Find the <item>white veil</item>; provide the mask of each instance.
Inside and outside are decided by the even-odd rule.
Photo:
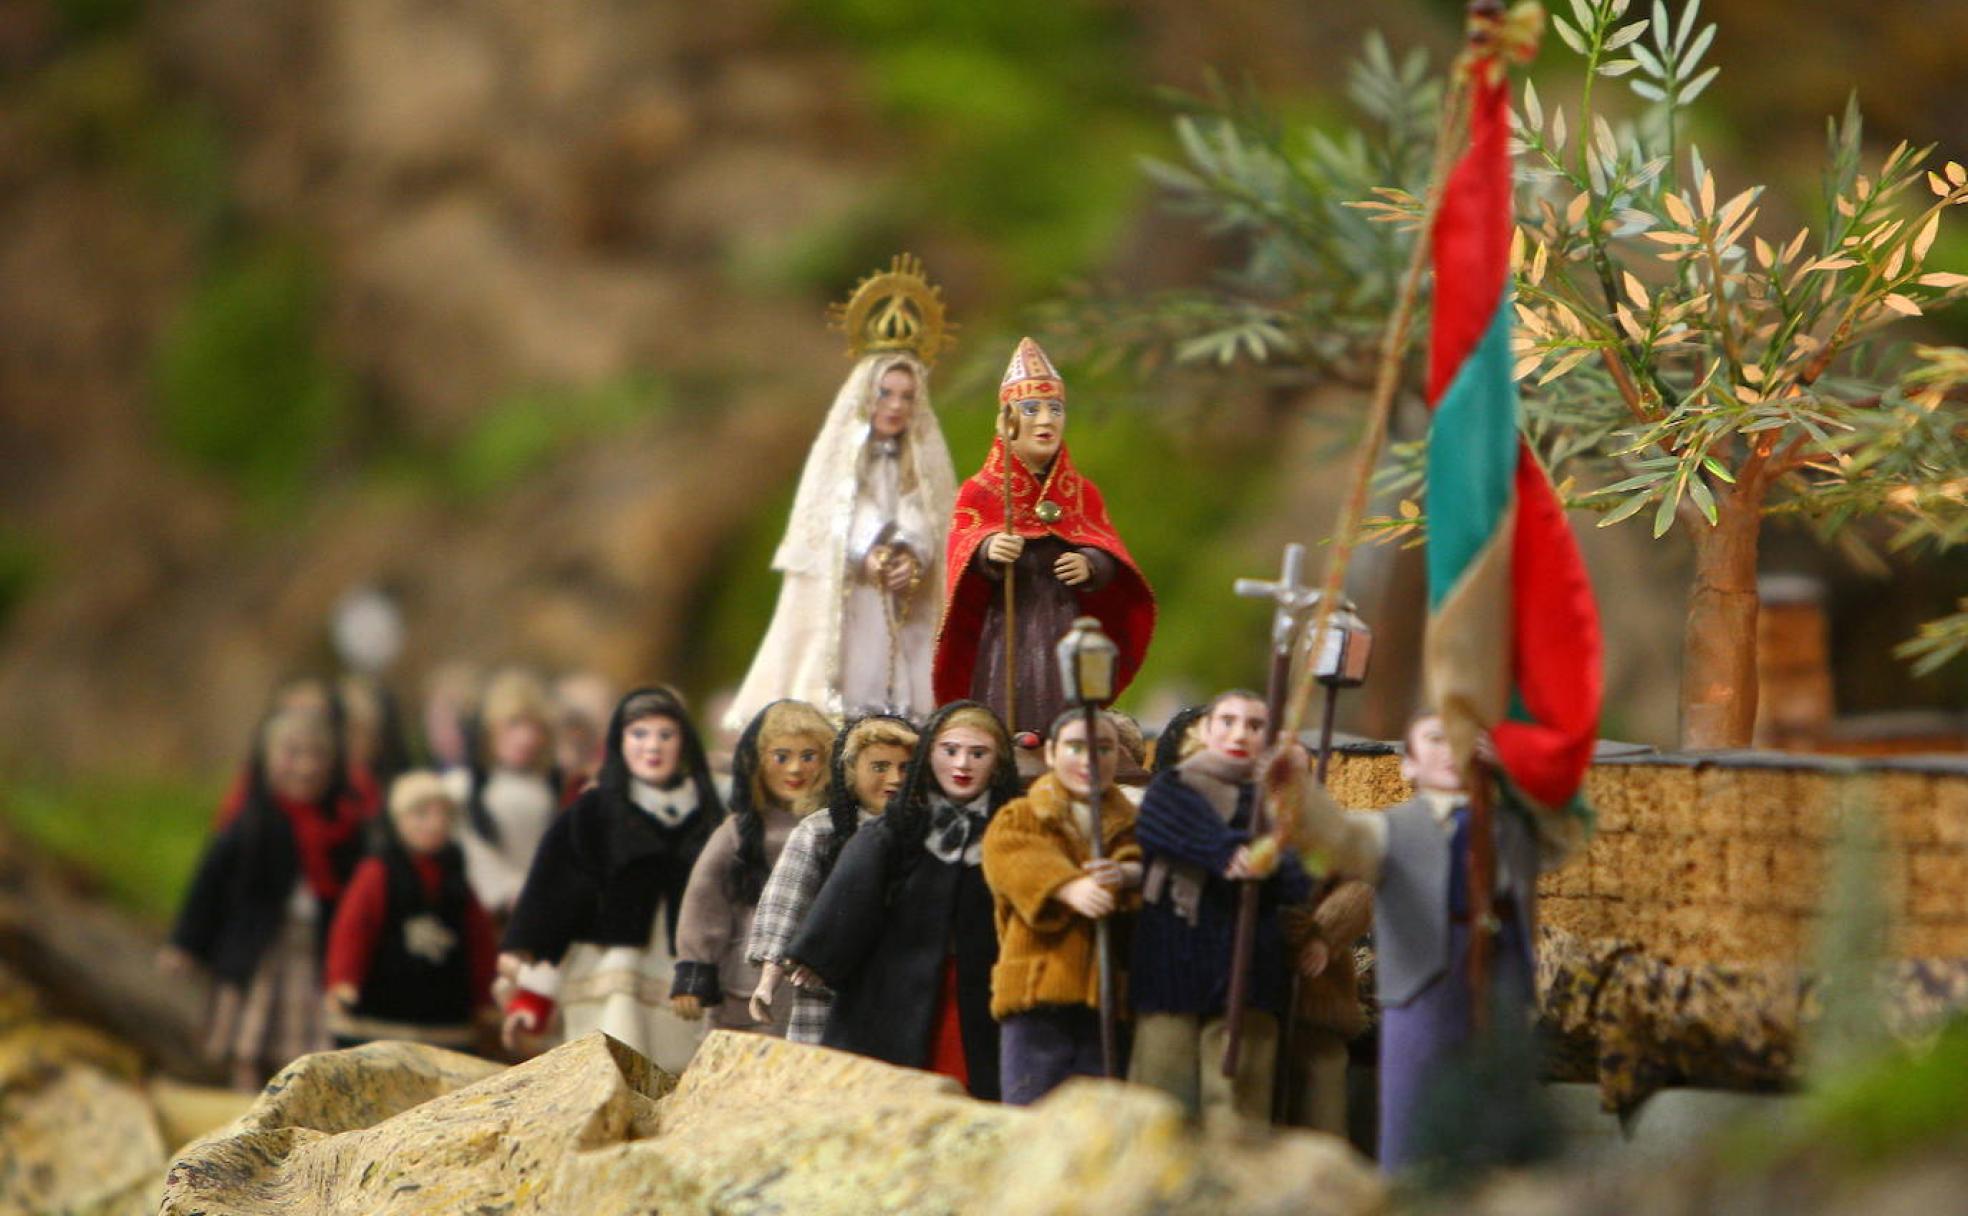
[[[956,489],[955,467],[930,401],[927,367],[907,352],[883,352],[862,357],[844,381],[809,451],[785,532],[771,564],[784,575],[774,617],[724,722],[728,729],[741,729],[755,711],[781,696],[805,700],[834,716],[842,715],[842,631],[849,593],[847,547],[856,509],[857,489],[871,428],[871,411],[880,377],[898,366],[913,371],[917,384],[917,403],[896,457],[903,516],[922,520],[927,530],[922,576],[910,605],[911,635],[920,630],[926,648],[940,614],[947,538]]]
[[[920,496],[924,516],[941,527],[932,553],[925,554],[925,584],[940,587],[944,540],[954,502],[956,482],[952,460],[931,403],[927,368],[911,354],[887,351],[863,356],[843,383],[809,452],[785,533],[773,559],[773,568],[788,573],[821,574],[824,567],[841,570],[844,546],[853,511],[859,466],[870,432],[870,413],[880,377],[897,366],[913,371],[917,385],[917,402],[899,452],[902,494]]]

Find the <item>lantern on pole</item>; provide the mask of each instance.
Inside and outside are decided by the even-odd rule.
[[[1105,860],[1100,811],[1104,800],[1098,730],[1100,708],[1113,700],[1119,649],[1102,631],[1096,618],[1085,616],[1076,619],[1054,649],[1066,698],[1080,706],[1084,716],[1084,739],[1088,757],[1089,855],[1095,861]],[[1108,918],[1094,921],[1101,1043],[1104,1076],[1119,1077],[1114,973]]]

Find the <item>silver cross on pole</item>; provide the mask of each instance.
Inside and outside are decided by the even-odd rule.
[[[1290,654],[1302,614],[1318,603],[1320,591],[1303,583],[1302,574],[1306,550],[1304,545],[1294,542],[1285,546],[1280,576],[1276,581],[1247,578],[1238,578],[1233,587],[1238,597],[1272,600],[1275,605],[1272,635],[1273,654]]]

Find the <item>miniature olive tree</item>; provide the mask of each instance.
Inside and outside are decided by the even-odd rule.
[[[1681,698],[1685,746],[1747,745],[1756,713],[1757,546],[1767,517],[1793,514],[1852,557],[1878,565],[1873,546],[1950,545],[1968,531],[1968,453],[1962,438],[1968,351],[1889,343],[1895,328],[1968,290],[1968,276],[1926,268],[1945,210],[1968,201],[1968,170],[1902,143],[1868,166],[1856,101],[1830,124],[1820,212],[1797,231],[1766,232],[1762,186],[1725,184],[1688,139],[1687,109],[1716,79],[1718,67],[1701,65],[1716,28],[1699,24],[1699,3],[1630,14],[1631,0],[1575,0],[1550,26],[1578,58],[1560,61],[1578,77],[1572,105],[1545,104],[1528,84],[1516,120],[1520,177],[1515,296],[1523,428],[1570,504],[1602,512],[1601,527],[1638,517],[1693,544]],[[1314,379],[1364,384],[1407,248],[1419,229],[1441,85],[1418,52],[1397,65],[1376,38],[1353,71],[1348,94],[1367,121],[1343,134],[1288,130],[1248,102],[1218,101],[1177,118],[1186,164],[1150,167],[1178,205],[1241,243],[1241,262],[1210,287],[1075,314],[1094,319],[1118,346],[1221,367],[1248,361]],[[1372,523],[1383,537],[1418,537],[1426,522],[1404,493],[1420,480],[1420,443],[1395,443],[1381,481],[1400,507]],[[1931,624],[1903,650],[1932,667],[1968,647],[1968,603],[1962,615]]]

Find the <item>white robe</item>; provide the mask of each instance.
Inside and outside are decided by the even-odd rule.
[[[869,386],[902,359],[894,355],[864,359],[844,386],[809,458],[785,537],[773,563],[784,575],[776,610],[749,672],[722,724],[741,731],[764,706],[782,697],[806,701],[837,719],[880,709],[920,718],[934,709],[931,668],[944,579],[942,569],[955,483],[947,448],[923,390],[907,432],[884,454],[867,421]],[[912,595],[895,597],[900,619],[892,642],[881,589],[867,581],[862,563],[875,543],[904,544],[917,558],[922,574]],[[895,671],[890,687],[891,648]]]

